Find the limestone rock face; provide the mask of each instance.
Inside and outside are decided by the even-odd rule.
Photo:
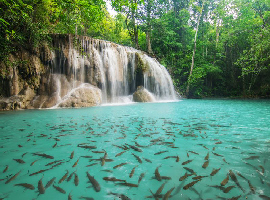
[[[59,105],[59,107],[87,107],[96,106],[101,104],[102,100],[101,90],[99,88],[92,86],[89,84],[82,84],[82,86],[77,87],[79,88],[74,89],[68,94],[64,97],[62,102]]]
[[[153,102],[155,101],[155,97],[146,89],[142,86],[139,86],[133,95],[133,101],[138,102]]]

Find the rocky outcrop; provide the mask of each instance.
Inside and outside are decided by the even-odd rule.
[[[138,102],[153,102],[155,101],[155,97],[146,89],[143,86],[139,86],[135,92],[134,91],[133,97],[133,101]]]
[[[59,105],[59,107],[88,107],[100,105],[102,101],[101,90],[98,88],[94,87],[89,84],[84,84],[78,88],[74,89],[62,99],[62,101]]]

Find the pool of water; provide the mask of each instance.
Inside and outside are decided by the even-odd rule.
[[[270,153],[270,101],[256,100],[183,100],[178,102],[162,103],[142,103],[127,105],[98,107],[75,109],[31,110],[0,112],[0,198],[11,199],[67,199],[69,195],[71,199],[120,199],[126,197],[137,200],[157,197],[161,199],[166,195],[171,199],[229,199],[235,197],[242,199],[265,199],[270,197],[270,177],[269,173],[270,165],[269,157]],[[87,173],[96,180],[100,188],[90,181]],[[45,188],[46,184],[55,177],[54,181],[49,187]],[[58,186],[65,191],[60,192]],[[22,185],[23,182],[31,185]],[[163,189],[157,190],[163,185]]]

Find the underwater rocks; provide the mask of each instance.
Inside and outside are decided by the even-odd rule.
[[[146,89],[142,86],[139,86],[133,95],[133,101],[138,102],[154,102],[155,100],[155,98],[152,93],[151,93]]]

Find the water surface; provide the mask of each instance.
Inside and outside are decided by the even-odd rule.
[[[144,199],[151,196],[150,189],[154,194],[162,184],[166,183],[161,193],[162,196],[173,187],[170,199],[227,199],[241,195],[240,199],[260,199],[266,196],[270,197],[269,157],[270,147],[270,101],[216,100],[184,100],[179,102],[163,103],[142,103],[127,105],[98,107],[75,109],[33,110],[2,112],[0,116],[0,154],[1,158],[0,169],[0,197],[8,199],[67,199],[69,194],[75,199],[82,197],[91,197],[95,199],[117,199],[122,193],[132,199]],[[66,194],[59,193],[52,185],[46,189],[45,194],[39,194],[38,183],[41,178],[44,186],[55,176],[54,185],[66,190]],[[118,182],[104,181],[103,177],[113,177],[124,180],[139,187],[131,187],[123,185]],[[58,182],[68,171],[68,175],[75,171],[79,181],[76,187],[73,175],[70,181]],[[95,178],[100,185],[101,190],[97,193],[89,181],[86,172]],[[238,186],[230,176],[228,183],[223,188],[219,186],[230,172],[236,175]],[[15,184],[28,183],[33,185],[35,189],[31,190]],[[54,157],[52,159],[32,154],[34,153],[45,154]],[[17,172],[21,172],[15,179],[5,184]],[[185,180],[178,180],[186,174],[189,175]],[[143,172],[144,176],[138,185],[138,180]],[[13,159],[21,159],[26,163],[20,163]],[[131,171],[135,167],[134,175],[130,178]],[[120,167],[114,167],[122,163],[128,163]],[[213,169],[220,169],[215,175]],[[74,158],[69,158],[74,150]],[[193,186],[188,187],[190,182],[194,182]],[[229,186],[235,186],[227,192]],[[53,161],[60,161],[49,165]],[[116,157],[120,152],[124,153]],[[7,170],[3,172],[7,165]]]

